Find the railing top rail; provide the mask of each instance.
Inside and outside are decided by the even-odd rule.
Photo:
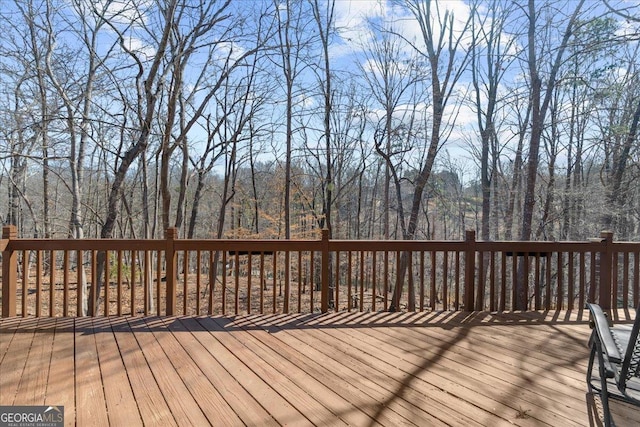
[[[166,240],[162,239],[133,239],[129,240],[125,239],[22,239],[11,239],[9,243],[11,250],[161,250],[165,248]]]
[[[219,239],[179,239],[174,241],[174,246],[176,250],[215,250],[243,252],[250,252],[256,254],[263,252],[286,251],[321,251],[322,240],[259,240],[255,239],[243,240]]]
[[[8,246],[12,250],[162,250],[167,239],[18,239],[0,239],[0,250],[5,250]],[[175,239],[174,243],[177,250],[225,250],[234,251],[238,250],[256,252],[272,251],[321,250],[322,240],[234,239]],[[332,251],[355,251],[359,250],[370,251],[396,251],[400,250],[418,251],[422,250],[433,251],[454,251],[463,249],[471,242],[460,240],[343,240],[331,239],[328,247]],[[564,252],[568,251],[587,252],[603,245],[605,241],[595,240],[591,241],[472,241],[477,251],[491,251],[502,252],[517,251],[540,252]],[[617,251],[640,251],[640,242],[630,242],[611,242]]]

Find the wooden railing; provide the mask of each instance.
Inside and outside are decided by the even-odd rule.
[[[583,308],[585,301],[597,301],[605,308],[638,306],[640,278],[640,243],[614,242],[612,233],[602,233],[601,238],[580,242],[501,242],[477,241],[471,230],[462,241],[363,241],[330,240],[326,231],[319,240],[192,240],[178,238],[176,229],[168,229],[164,240],[68,239],[20,239],[13,226],[5,226],[0,244],[2,255],[2,316],[163,315],[185,315],[263,313],[324,312],[331,310],[478,310],[507,311],[516,309],[547,310]]]

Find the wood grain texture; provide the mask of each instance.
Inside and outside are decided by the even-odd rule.
[[[508,313],[471,312],[374,313],[354,311],[323,315],[250,315],[230,317],[173,316],[169,317],[0,318],[0,405],[27,404],[63,405],[67,425],[257,426],[296,425],[479,426],[580,426],[593,424],[598,409],[598,397],[587,394],[585,379],[588,354],[586,345],[590,332],[587,315],[581,311]],[[640,425],[640,410],[617,402],[611,406],[617,426]],[[615,322],[632,322],[631,313],[621,310],[611,314]]]

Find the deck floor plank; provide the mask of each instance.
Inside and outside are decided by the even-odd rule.
[[[177,426],[177,424],[160,389],[138,342],[129,322],[136,324],[139,320],[132,318],[125,318],[127,322],[112,326],[117,347],[114,351],[119,351],[124,365],[139,413],[145,425]]]
[[[558,396],[561,392],[554,389],[559,383],[547,380],[537,372],[527,371],[526,355],[521,359],[522,365],[511,370],[503,354],[496,351],[495,360],[495,366],[476,360],[469,354],[459,357],[452,354],[452,358],[444,357],[437,362],[435,368],[442,368],[465,377],[474,379],[477,388],[482,385],[489,389],[500,389],[504,394],[503,401],[506,403],[512,400],[518,399],[522,401],[522,410],[529,411],[528,415],[537,417],[541,421],[547,422],[551,425],[571,425],[576,417],[580,416],[582,410],[573,410],[573,406],[565,404],[567,400],[572,400],[571,396]],[[544,396],[536,390],[531,390],[526,386],[533,380],[547,391]],[[424,356],[417,354],[412,362],[417,365]],[[420,344],[408,341],[408,345],[412,347]],[[421,349],[429,354],[431,350]],[[520,405],[515,410],[520,411]],[[579,403],[577,398],[575,404]]]
[[[65,406],[65,425],[234,426],[320,425],[501,426],[573,426],[596,425],[598,400],[589,394],[584,380],[588,356],[586,342],[590,332],[584,310],[565,312],[489,313],[484,312],[390,313],[345,312],[326,314],[286,314],[201,317],[125,317],[0,319],[0,405],[40,404]],[[613,401],[612,411],[618,427],[640,425],[640,408]],[[629,312],[613,312],[613,318],[629,322]]]
[[[182,353],[167,355],[158,337],[153,331],[157,329],[165,330],[162,319],[158,318],[147,318],[142,320],[146,323],[146,328],[142,327],[132,328],[134,334],[144,355],[156,381],[176,421],[179,426],[190,425],[205,425],[209,424],[205,415],[191,396],[188,388],[172,364],[172,359],[177,366],[183,365],[186,354]]]
[[[315,352],[321,353],[328,357],[337,357],[337,361],[346,365],[342,373],[355,383],[363,387],[381,391],[380,401],[383,408],[400,404],[418,406],[422,410],[442,419],[437,422],[455,423],[459,425],[487,425],[476,421],[480,419],[491,419],[491,425],[500,425],[503,420],[461,399],[437,386],[427,384],[417,387],[412,375],[398,368],[398,360],[385,354],[384,346],[370,347],[368,343],[351,339],[347,336],[341,337],[342,329],[327,333],[323,330],[310,329],[295,332],[296,338],[312,347]],[[344,342],[341,338],[349,340]]]
[[[17,391],[27,363],[27,359],[36,333],[37,324],[37,320],[29,323],[25,329],[17,329],[13,337],[0,366],[0,405],[11,406],[21,402],[15,402]]]
[[[444,425],[443,421],[434,416],[418,405],[414,405],[410,400],[405,398],[388,401],[389,392],[395,391],[387,385],[397,382],[394,378],[380,374],[380,371],[366,364],[358,365],[351,360],[344,358],[345,353],[340,352],[330,344],[311,338],[312,330],[305,330],[305,339],[300,339],[287,331],[272,334],[277,340],[269,339],[268,344],[279,352],[284,352],[288,349],[295,349],[295,353],[289,353],[288,360],[293,361],[313,379],[324,383],[326,387],[341,396],[349,397],[354,407],[363,407],[369,417],[381,421],[401,423],[408,423],[416,425]],[[323,363],[316,362],[319,354]],[[473,425],[470,419],[468,425]]]
[[[153,333],[160,345],[168,356],[172,366],[181,378],[186,388],[195,402],[211,424],[224,426],[240,424],[240,418],[229,406],[204,374],[199,365],[185,349],[180,342],[181,335],[191,333],[187,330],[169,329],[169,325],[178,322],[175,318],[163,319],[164,330],[153,329]],[[185,396],[183,400],[188,400],[189,396]],[[175,397],[179,399],[180,395]]]
[[[349,330],[349,339],[369,340],[371,354],[384,343],[386,343],[384,355],[391,361],[396,360],[397,366],[404,372],[416,378],[419,386],[423,381],[435,385],[450,385],[445,389],[450,393],[484,408],[488,413],[492,412],[518,425],[530,425],[530,419],[535,417],[539,422],[549,425],[582,425],[568,419],[565,424],[565,417],[549,410],[556,402],[547,400],[548,407],[537,410],[538,396],[532,393],[527,387],[515,386],[504,379],[508,373],[504,371],[502,379],[497,372],[490,372],[486,366],[468,367],[464,358],[452,363],[446,354],[460,341],[465,339],[465,335],[461,334],[451,339],[446,344],[430,346],[428,342],[407,342],[406,337],[398,338],[389,335],[390,331],[385,329],[374,337],[365,329]],[[451,379],[455,379],[455,383],[451,384]],[[460,332],[469,331],[461,328]]]
[[[32,344],[26,359],[25,367],[17,389],[14,405],[44,405],[53,346],[54,336],[54,330],[46,326],[42,320],[34,334]],[[55,323],[55,319],[44,319],[50,324]]]
[[[262,378],[253,371],[252,366],[245,365],[233,352],[229,350],[227,341],[235,339],[225,331],[219,331],[216,323],[210,318],[199,318],[198,320],[204,328],[210,331],[210,334],[217,340],[209,342],[211,352],[221,357],[229,373],[250,392],[255,399],[275,418],[278,423],[292,425],[311,425],[309,419],[296,408],[273,389],[270,383],[269,379]]]
[[[180,341],[186,351],[192,356],[194,361],[202,370],[214,387],[224,398],[226,403],[240,418],[244,425],[275,426],[279,425],[266,409],[251,395],[249,391],[236,381],[229,371],[229,365],[225,364],[225,358],[211,350],[217,346],[217,340],[194,318],[180,318],[179,324],[173,324],[170,328],[183,328],[189,331],[191,335],[180,336]]]
[[[127,374],[126,367],[120,354],[111,324],[111,318],[95,318],[93,323],[99,363],[102,377],[109,422],[111,425],[136,427],[143,425],[142,421]]]
[[[96,338],[91,317],[76,319],[75,348],[75,377],[76,399],[76,420],[78,426],[104,426],[108,424],[107,406],[98,357]]]
[[[75,425],[76,414],[75,407],[75,383],[76,379],[75,374],[75,319],[67,318],[55,318],[56,323],[51,357],[44,404],[48,405],[64,407],[65,421],[65,425]]]
[[[254,353],[263,363],[258,363],[253,366],[257,374],[264,378],[270,378],[279,393],[298,408],[308,413],[310,421],[316,424],[320,424],[327,419],[335,419],[335,425],[347,425],[349,421],[354,422],[363,420],[361,416],[353,417],[351,413],[360,411],[334,391],[316,380],[307,370],[302,369],[293,362],[295,358],[292,349],[280,349],[266,344],[259,338],[269,333],[264,331],[247,330],[241,337],[236,334],[236,342],[230,344],[229,350],[242,359],[244,363],[251,363]],[[222,331],[226,322],[222,319],[214,319]],[[284,375],[287,381],[281,381]],[[273,339],[267,339],[271,344]]]
[[[21,318],[13,317],[15,318],[0,318],[0,364],[1,364],[11,345],[13,339],[20,324]]]
[[[548,363],[544,366],[539,366],[531,362],[536,356],[535,350],[518,354],[509,353],[507,349],[494,346],[486,341],[475,340],[465,349],[465,342],[469,341],[470,336],[450,347],[450,355],[446,357],[449,366],[459,366],[473,371],[479,369],[484,373],[508,385],[515,390],[520,390],[530,381],[534,380],[546,390],[551,390],[552,394],[559,380],[566,384],[571,383],[579,387],[580,383],[556,374],[563,367],[562,372],[577,371],[576,363],[561,364],[555,363],[551,370]],[[434,350],[424,343],[432,343],[437,339],[436,348],[447,344],[447,338],[442,330],[412,328],[408,330],[389,329],[384,331],[385,336],[405,342],[409,348],[414,347],[429,354]],[[574,398],[578,400],[582,400],[570,394],[561,395],[564,389],[560,389],[554,402],[564,402],[568,399]],[[565,405],[556,408],[558,414],[571,418],[575,414]],[[539,340],[529,339],[531,345],[536,346]],[[544,398],[549,397],[549,392],[545,392]],[[536,396],[532,396],[534,400],[538,400]],[[519,329],[528,328],[524,326]]]
[[[409,374],[399,369],[396,358],[384,354],[386,345],[372,344],[367,340],[357,339],[345,334],[353,328],[339,328],[335,330],[324,328],[315,329],[312,325],[310,329],[295,333],[298,339],[308,342],[311,335],[325,343],[315,346],[320,350],[324,348],[330,348],[338,350],[339,358],[349,364],[358,372],[367,372],[367,366],[374,367],[374,374],[383,375],[387,383],[395,385],[396,389],[389,389],[387,396],[396,400],[406,395],[410,401],[429,403],[424,407],[439,414],[446,414],[449,420],[453,417],[461,425],[473,425],[490,415],[490,425],[496,425],[503,421],[488,412],[457,398],[450,393],[442,390],[438,384],[426,390],[416,387]],[[396,320],[374,324],[368,324],[364,316],[356,314],[360,319],[360,325],[367,324],[366,328],[359,327],[352,330],[371,329],[375,334],[390,327],[398,318],[399,314],[375,316],[379,319],[387,316]],[[346,317],[347,325],[350,321]],[[455,415],[448,415],[451,411]],[[486,420],[481,424],[486,425]],[[385,388],[384,383],[381,388]]]

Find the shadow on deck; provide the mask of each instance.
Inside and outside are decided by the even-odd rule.
[[[0,318],[0,405],[64,405],[67,425],[358,425],[455,425],[466,426],[523,425],[577,426],[597,425],[598,400],[588,395],[584,379],[587,365],[588,311],[574,311],[506,313],[470,312],[393,313],[379,312],[344,312],[328,314],[273,315],[249,315],[233,317],[176,317]],[[617,425],[639,425],[640,415],[637,409],[618,404],[613,408]],[[633,321],[632,312],[621,310],[612,313],[617,322]]]

